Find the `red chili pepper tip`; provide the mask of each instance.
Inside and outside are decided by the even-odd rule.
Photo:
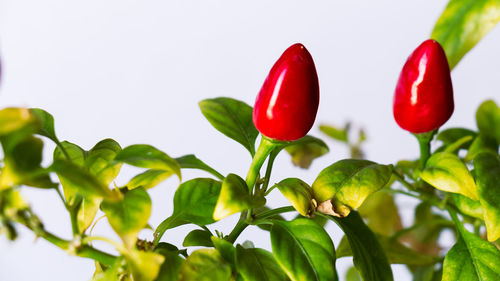
[[[402,70],[396,87],[393,104],[393,111],[394,117],[398,125],[402,128],[413,133],[425,133],[436,129],[443,125],[451,116],[454,110],[453,90],[448,62],[444,50],[437,41],[429,39],[423,42],[408,58]]]
[[[317,113],[319,102],[319,88],[318,79],[313,59],[307,49],[302,44],[298,43],[289,47],[281,56],[274,65],[268,75],[257,97],[253,112],[253,121],[257,129],[265,136],[269,138],[284,141],[290,141],[298,139],[306,135],[313,125]]]

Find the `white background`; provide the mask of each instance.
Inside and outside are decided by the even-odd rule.
[[[103,138],[112,137],[123,146],[138,143],[152,144],[174,157],[193,153],[225,174],[232,172],[244,176],[250,162],[249,154],[238,144],[215,131],[200,113],[197,102],[209,97],[229,96],[252,104],[272,64],[289,45],[299,41],[308,48],[315,60],[320,81],[321,99],[317,122],[341,125],[348,120],[366,128],[369,140],[365,146],[368,158],[381,163],[392,163],[399,159],[417,157],[418,148],[412,136],[398,127],[392,117],[392,95],[399,72],[407,57],[421,42],[428,38],[434,23],[446,5],[446,0],[406,1],[289,1],[165,1],[97,0],[78,1],[56,0],[0,0],[0,49],[3,71],[0,93],[0,106],[42,107],[54,115],[59,138],[77,143],[87,150]],[[20,239],[13,244],[0,236],[0,281],[31,280],[89,280],[94,269],[92,261],[69,256],[20,227]],[[445,126],[461,126],[475,128],[474,116],[476,107],[487,98],[499,99],[500,29],[496,28],[461,61],[452,74],[455,92],[455,113]],[[50,231],[69,239],[71,234],[68,215],[54,194],[26,188],[23,192]],[[311,183],[322,168],[348,155],[346,149],[337,143],[329,141],[331,153],[315,162],[309,171],[301,170],[292,166],[288,155],[281,155],[276,162],[273,182],[288,177],[300,177]],[[150,224],[155,226],[172,211],[172,198],[178,181],[171,179],[149,191],[154,201]],[[237,242],[252,238],[257,246],[269,248],[268,234],[249,228]],[[167,232],[164,238],[180,246],[183,236],[192,228],[184,226]],[[95,234],[116,238],[104,220],[97,225]],[[137,171],[126,166],[116,184],[124,184]],[[394,266],[395,280],[410,280],[403,266]],[[223,223],[212,226],[227,233],[237,218],[233,216]],[[272,192],[271,205],[282,206],[288,204],[280,194]],[[331,223],[327,228],[337,244],[343,234]],[[350,261],[344,257],[338,261],[341,277]],[[201,173],[185,172],[184,179],[206,175]],[[401,213],[406,220],[412,215],[406,204]],[[152,231],[143,231],[140,236],[151,239]],[[47,143],[46,157],[50,157],[53,146]],[[310,132],[325,139],[316,127]],[[454,241],[443,239],[443,245],[451,245]],[[399,202],[410,202],[402,197]]]

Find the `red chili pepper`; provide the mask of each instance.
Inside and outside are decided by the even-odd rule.
[[[436,41],[430,39],[423,42],[408,58],[402,70],[396,87],[393,105],[393,111],[394,117],[399,126],[404,129],[413,133],[425,133],[436,129],[443,125],[452,115],[454,108],[453,91],[448,62],[444,51],[440,44]]]
[[[253,121],[257,129],[265,136],[273,139],[285,141],[290,141],[298,139],[306,135],[311,128],[315,120],[319,102],[319,88],[318,79],[314,63],[310,54],[302,44],[297,43],[291,46],[287,49],[273,66],[264,83],[256,100],[253,112]]]

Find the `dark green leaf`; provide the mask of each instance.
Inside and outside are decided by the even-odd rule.
[[[464,159],[465,161],[469,161],[473,160],[476,156],[478,154],[484,152],[488,152],[493,154],[497,154],[498,152],[498,146],[495,140],[482,135],[483,134],[479,134],[473,141],[469,148],[466,155]]]
[[[353,211],[346,218],[340,218],[329,216],[328,217],[336,222],[344,232],[348,239],[353,255],[353,261],[355,266],[362,276],[364,281],[386,281],[393,280],[392,272],[387,258],[383,250],[376,237],[364,223],[358,213]]]
[[[275,260],[272,254],[262,249],[254,248],[246,249],[239,245],[236,247],[236,263],[238,272],[240,273],[245,281],[284,281],[288,280],[285,274]]]
[[[171,171],[179,177],[179,180],[181,177],[179,164],[175,160],[171,158],[165,153],[159,150],[152,146],[148,145],[138,144],[140,145],[132,145],[125,148],[118,153],[115,158],[116,161],[123,162],[133,166],[144,168],[162,170]]]
[[[496,24],[500,19],[500,3],[496,0],[451,0],[437,22],[432,33],[431,37],[441,43],[446,53],[450,65],[450,69],[453,69],[466,53],[476,45]]]
[[[253,123],[252,118],[252,107],[243,102],[229,98],[223,97],[203,100],[199,104],[200,108],[203,114],[212,125],[220,132],[243,145],[252,155],[255,153],[255,141],[258,135],[258,132]]]
[[[484,219],[486,226],[488,241],[495,241],[500,238],[500,160],[499,156],[488,153],[482,153],[477,155],[474,161],[474,165],[476,177],[476,181],[478,186],[479,201],[484,211]]]
[[[293,142],[285,147],[285,150],[291,155],[293,164],[302,168],[309,168],[313,160],[329,152],[328,146],[321,140],[312,136],[308,135],[298,140]]]
[[[440,259],[433,256],[421,254],[407,247],[396,240],[396,239],[382,235],[375,234],[376,238],[383,250],[387,256],[389,263],[394,264],[405,264],[414,266],[434,264]],[[352,251],[349,244],[348,240],[345,235],[341,241],[337,249],[337,258],[352,256]]]
[[[456,217],[456,222],[459,233],[459,239],[446,255],[443,266],[443,281],[468,280],[466,281],[496,280],[500,280],[500,251],[492,244],[467,231]]]
[[[110,202],[104,201],[101,206],[108,219],[110,224],[117,234],[121,237],[125,244],[130,246],[134,244],[137,238],[137,234],[147,225],[151,212],[151,200],[147,192],[141,188],[137,188],[126,192],[122,201]]]
[[[439,152],[434,154],[427,160],[425,168],[420,175],[422,179],[431,185],[440,190],[464,195],[474,200],[478,199],[476,186],[472,177],[466,166],[458,156],[448,152]]]
[[[497,144],[497,152],[498,150],[498,145],[500,145],[500,109],[496,103],[492,100],[487,100],[481,104],[477,110],[476,114],[476,118],[477,126],[481,134],[488,138],[495,139]],[[497,1],[489,1],[491,2],[495,2],[497,7],[496,14],[497,12],[497,22],[500,17],[500,3]]]
[[[309,217],[313,214],[316,206],[314,205],[312,195],[312,189],[308,184],[297,178],[287,178],[276,184],[281,193],[282,193],[297,211],[303,216]]]
[[[236,250],[232,243],[229,242],[223,239],[212,236],[211,240],[214,246],[224,259],[234,267],[236,266]]]
[[[161,250],[156,251],[162,255],[165,259],[161,266],[157,277],[154,281],[177,281],[179,277],[179,273],[180,267],[184,259],[180,257],[177,252],[173,252]]]
[[[10,150],[5,152],[4,165],[1,169],[0,178],[0,190],[8,188],[17,185],[24,185],[41,188],[54,188],[58,186],[57,184],[52,182],[49,175],[49,171],[40,166],[42,160],[43,144],[42,140],[33,136],[29,136],[17,142],[12,146]]]
[[[206,225],[215,222],[212,216],[221,190],[221,182],[208,178],[195,178],[197,179],[190,180],[181,184],[174,195],[174,210],[172,215],[161,223],[156,230],[156,234],[162,233],[168,229],[176,227],[184,224],[191,223],[202,225]]]
[[[211,239],[212,235],[211,233],[205,230],[196,229],[187,234],[183,242],[183,246],[185,247],[192,246],[198,246],[213,247],[213,244]]]
[[[469,136],[476,137],[477,133],[469,129],[463,128],[450,128],[439,132],[436,137],[436,139],[442,141],[444,146],[447,146],[455,142],[464,137]],[[465,145],[460,148],[466,148],[466,146]]]
[[[316,281],[337,280],[337,276],[335,268],[335,250],[332,242],[327,232],[315,222],[308,219],[301,218],[291,221],[273,221],[273,226],[271,232],[271,241],[273,253],[278,263],[292,281]]]
[[[217,179],[222,180],[224,179],[224,176],[209,166],[192,154],[189,154],[175,159],[178,163],[180,165],[181,169],[196,169],[203,170],[215,176]]]
[[[250,208],[254,205],[253,201],[251,197],[248,192],[248,188],[246,183],[243,179],[238,176],[234,174],[229,174],[223,181],[219,197],[212,217],[216,220],[219,220],[231,215]]]
[[[199,249],[201,250],[194,251],[181,265],[179,273],[180,277],[178,281],[227,281],[231,280],[231,269],[229,265],[215,249]]]
[[[351,210],[359,207],[369,195],[385,186],[391,177],[392,169],[392,165],[381,165],[367,160],[351,159],[345,159],[335,163],[321,171],[312,186],[315,199],[320,203],[318,210],[321,212],[338,216],[347,216]]]
[[[58,139],[57,139],[54,127],[54,120],[53,116],[49,113],[42,109],[37,108],[33,108],[29,111],[40,120],[40,127],[37,132],[37,134],[44,136],[50,139],[56,143],[56,144],[59,143]]]

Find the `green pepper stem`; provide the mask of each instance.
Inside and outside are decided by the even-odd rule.
[[[246,182],[250,193],[252,193],[255,184],[261,168],[266,159],[273,150],[283,142],[281,142],[272,140],[267,138],[263,136],[261,142],[257,151],[253,158],[251,165],[246,178]]]
[[[246,178],[246,183],[250,194],[252,194],[254,189],[255,184],[259,175],[261,168],[266,159],[271,153],[276,148],[284,144],[283,142],[272,140],[262,136],[261,142],[254,156]],[[252,208],[241,214],[240,218],[236,225],[229,235],[227,236],[226,240],[232,243],[234,243],[238,237],[249,224],[247,221],[251,219],[252,213]],[[270,175],[270,171],[269,164],[272,166],[274,159],[270,159],[268,166],[268,170],[265,174]]]
[[[426,133],[413,134],[417,139],[419,143],[420,151],[420,167],[421,169],[425,168],[425,165],[427,161],[431,154],[431,152],[430,143],[434,136],[437,131],[438,130],[434,130]]]

